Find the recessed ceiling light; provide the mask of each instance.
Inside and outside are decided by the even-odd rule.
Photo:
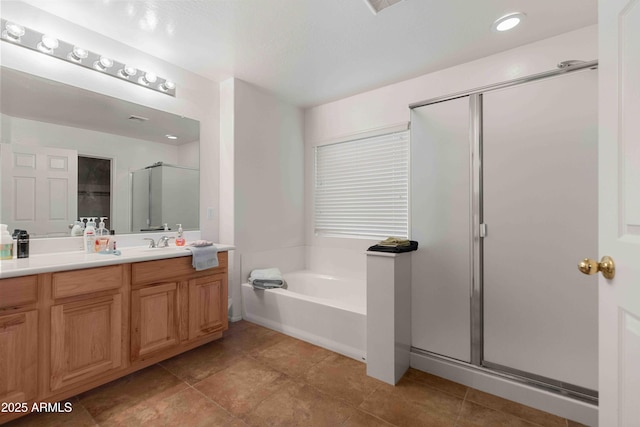
[[[172,135],[168,134],[164,136],[167,136],[165,137],[169,139],[176,140],[177,138],[177,136]]]
[[[525,19],[526,14],[519,12],[515,12],[503,16],[499,18],[494,22],[492,27],[494,31],[502,32],[510,30],[517,26],[521,21]]]

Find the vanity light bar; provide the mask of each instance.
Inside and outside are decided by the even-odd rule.
[[[151,72],[147,72],[113,59],[85,49],[81,46],[76,45],[60,40],[49,34],[45,34],[4,19],[0,19],[1,39],[6,42],[16,45],[78,65],[107,75],[175,97],[176,93],[176,86],[174,82],[162,78]]]

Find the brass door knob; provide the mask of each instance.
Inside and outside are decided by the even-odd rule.
[[[612,258],[608,256],[603,256],[600,262],[598,262],[592,259],[586,258],[579,263],[578,267],[581,272],[588,275],[592,275],[601,272],[606,279],[613,279],[615,276],[615,264]]]

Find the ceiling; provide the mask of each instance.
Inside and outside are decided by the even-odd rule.
[[[199,140],[199,125],[198,121],[93,92],[35,76],[11,69],[3,67],[0,70],[0,112],[9,116],[108,133],[172,145],[180,145]],[[149,119],[145,121],[129,119],[132,115]],[[175,140],[167,139],[166,134],[176,136]]]
[[[312,106],[458,64],[596,23],[597,19],[597,0],[403,0],[375,14],[364,0],[36,0],[24,0],[32,5],[213,80],[220,81],[233,76],[262,87],[299,106]],[[517,29],[504,33],[492,32],[491,25],[498,17],[514,11],[526,12],[527,18]]]

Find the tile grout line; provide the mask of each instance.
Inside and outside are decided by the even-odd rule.
[[[239,419],[243,422],[245,421],[239,417],[236,416],[230,412],[225,408],[196,388],[194,386],[187,384],[189,387],[204,397],[205,399],[221,409],[226,413],[233,419]]]

